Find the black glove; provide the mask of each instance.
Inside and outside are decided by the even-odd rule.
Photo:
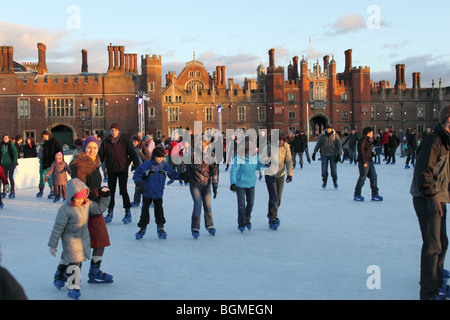
[[[213,188],[212,186],[213,190],[213,198],[215,199],[217,195],[217,191],[218,187],[217,184],[213,184]]]
[[[234,184],[233,183],[230,187],[230,189],[232,192],[236,192],[236,185]]]
[[[143,194],[145,193],[145,189],[141,181],[137,181],[135,184],[136,187],[142,195]]]
[[[183,172],[181,173],[180,174],[180,180],[184,181],[186,183],[190,182],[189,181],[188,175],[184,172]]]
[[[314,152],[311,157],[313,161],[315,161],[316,155]]]
[[[336,163],[340,162],[340,156],[338,153],[335,158],[336,162]]]
[[[292,176],[288,175],[286,181],[287,183],[291,183],[292,181]]]
[[[436,214],[440,216],[441,217],[443,217],[443,210],[442,205],[440,201],[437,196],[434,196],[434,197],[427,199],[427,207],[430,215],[431,214]]]
[[[103,186],[99,191],[99,195],[102,197],[109,197],[110,195],[110,190],[105,186]]]

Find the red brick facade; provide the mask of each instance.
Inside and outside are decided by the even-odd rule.
[[[125,47],[109,45],[107,49],[108,71],[100,74],[88,72],[88,51],[81,50],[81,72],[76,74],[48,73],[46,61],[46,48],[44,44],[38,43],[38,63],[18,63],[13,60],[14,48],[9,46],[0,46],[0,126],[4,133],[35,136],[39,142],[42,130],[50,130],[67,144],[85,132],[103,133],[108,130],[113,122],[120,122],[122,134],[130,137],[138,132],[138,96],[144,93],[148,98],[144,105],[145,130],[156,135],[169,135],[174,128],[194,128],[194,121],[201,121],[204,130],[209,128],[234,129],[240,128],[298,130],[310,128],[311,137],[319,134],[327,123],[332,123],[338,131],[355,128],[360,132],[366,126],[399,128],[414,127],[421,131],[436,124],[437,111],[449,101],[450,89],[438,86],[422,90],[420,82],[420,73],[413,73],[413,88],[406,88],[404,65],[396,65],[396,83],[392,89],[385,81],[373,84],[370,78],[370,67],[352,67],[352,50],[346,50],[344,71],[339,73],[334,58],[324,57],[322,63],[316,62],[310,68],[305,58],[294,57],[287,69],[275,65],[275,52],[272,48],[268,53],[269,63],[267,69],[261,64],[256,70],[256,79],[245,79],[242,88],[231,79],[226,79],[226,66],[217,66],[212,76],[196,58],[187,63],[179,75],[174,71],[167,73],[162,84],[161,56],[142,55],[140,75],[137,65],[137,54],[125,53]],[[87,121],[82,122],[80,108],[83,104],[88,108]],[[221,118],[218,117],[218,107],[222,107]]]

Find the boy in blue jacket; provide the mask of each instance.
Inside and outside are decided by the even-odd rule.
[[[160,239],[167,239],[167,234],[163,228],[166,221],[164,216],[163,205],[163,195],[165,186],[166,176],[169,176],[170,179],[178,180],[180,179],[180,175],[177,171],[173,170],[170,166],[164,159],[166,155],[165,151],[160,147],[156,147],[153,151],[151,159],[144,162],[134,171],[133,178],[137,188],[139,188],[143,197],[143,207],[142,205],[140,220],[137,226],[141,228],[136,234],[136,240],[142,239],[146,232],[146,228],[150,221],[149,210],[151,204],[154,203],[154,208],[155,222],[157,226],[157,234]]]
[[[256,143],[246,140],[245,145],[245,156],[243,159],[241,155],[237,154],[234,159],[230,173],[230,190],[237,193],[238,211],[238,228],[242,233],[245,229],[246,226],[249,231],[251,228],[251,222],[250,224],[251,215],[254,203],[255,191],[255,186],[257,177],[254,171],[260,171],[266,167],[260,163],[258,154],[256,152]]]

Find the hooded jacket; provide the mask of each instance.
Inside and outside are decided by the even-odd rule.
[[[236,155],[234,159],[233,164],[230,171],[230,185],[234,184],[238,187],[243,188],[250,188],[255,186],[257,177],[255,171],[261,170],[266,167],[260,163],[258,155],[253,155],[250,159],[247,154],[244,159],[240,160],[245,163],[239,163],[238,158],[239,155]]]
[[[449,134],[439,123],[432,133],[428,134],[417,149],[417,153],[416,164],[414,170],[414,174],[410,190],[413,197],[431,198],[437,195],[440,202],[445,203],[450,202],[449,189],[450,170],[449,155],[450,149],[449,138]]]
[[[74,178],[69,181],[66,188],[67,200],[60,208],[57,214],[51,235],[47,246],[53,248],[57,248],[60,238],[63,249],[63,258],[66,263],[78,263],[90,258],[90,240],[87,222],[89,214],[96,215],[101,215],[107,208],[110,201],[110,197],[102,197],[99,203],[93,202],[88,199],[84,205],[76,207],[71,205],[71,200],[74,195],[83,190],[90,189],[81,180]]]
[[[330,134],[324,133],[319,137],[315,147],[313,153],[318,153],[316,152],[320,150],[321,155],[326,156],[336,156],[341,154],[342,152],[342,148],[341,141],[337,133],[336,134],[334,130]]]

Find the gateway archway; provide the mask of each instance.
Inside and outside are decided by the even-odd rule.
[[[324,115],[314,115],[310,120],[310,136],[312,137],[316,137],[320,135],[324,132],[326,126],[329,122],[329,119]]]

